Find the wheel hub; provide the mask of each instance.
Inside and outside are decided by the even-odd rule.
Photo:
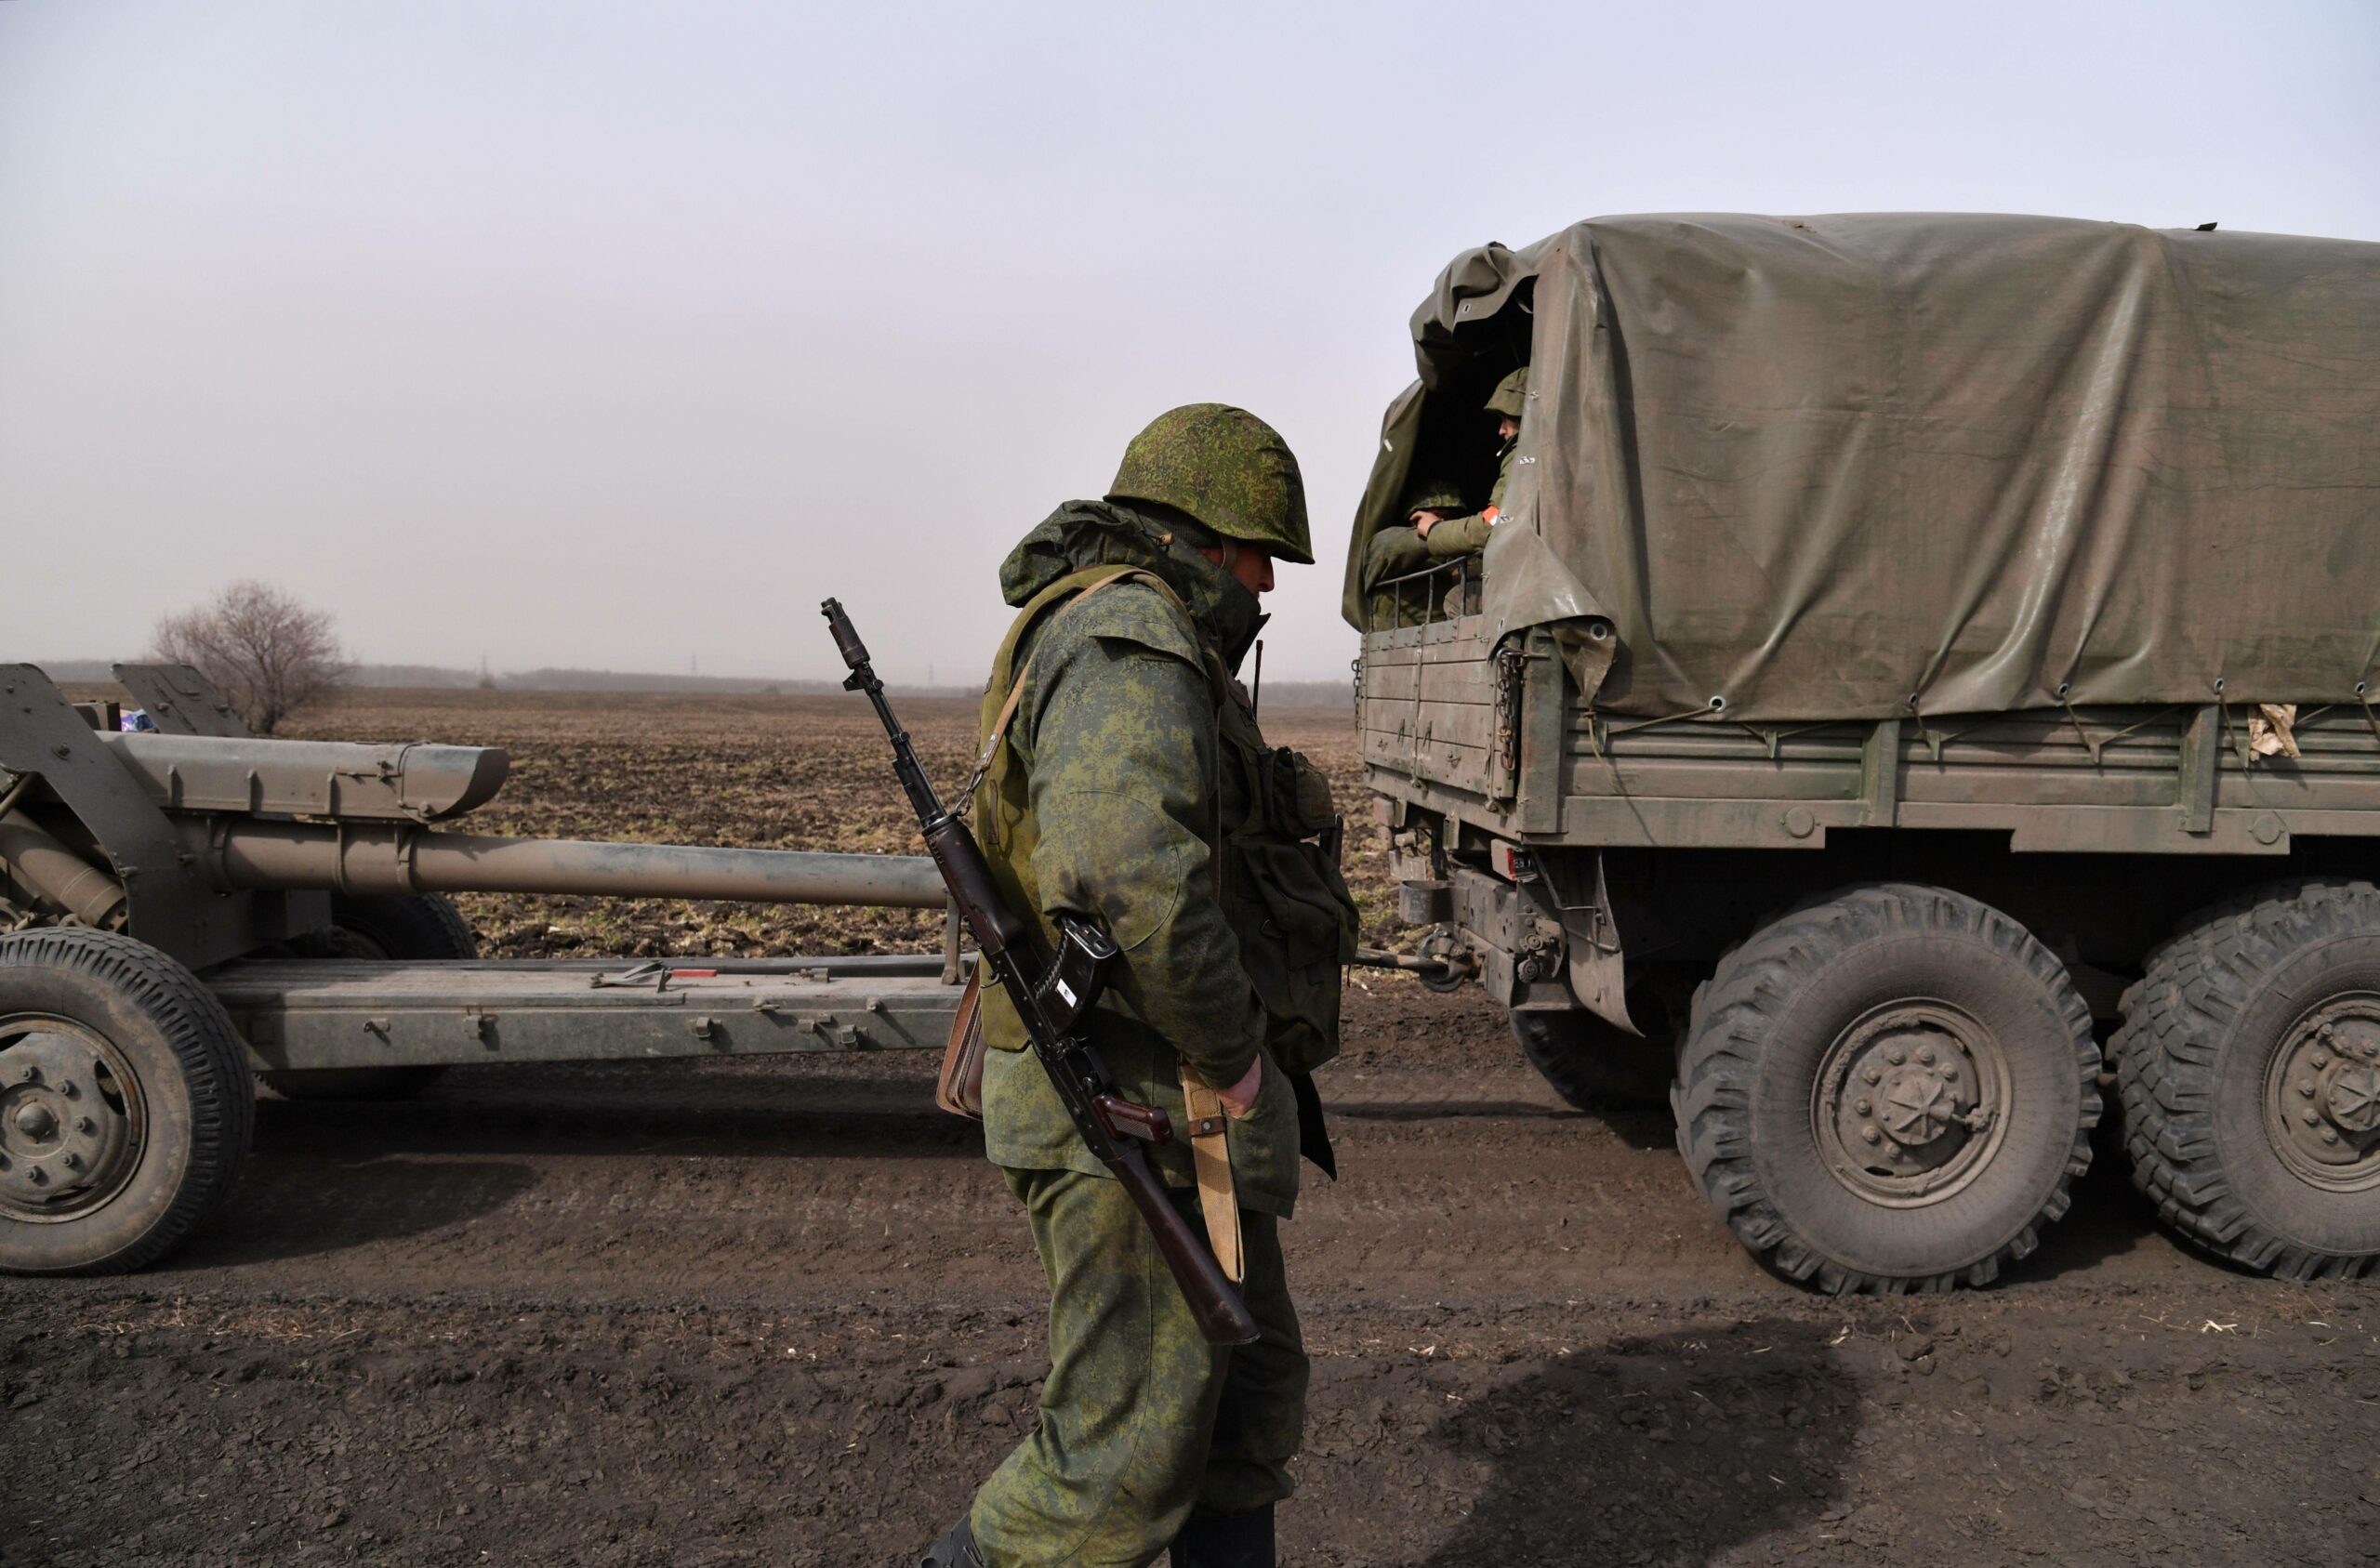
[[[1995,1038],[1962,1009],[1929,1002],[1913,1002],[1877,1009],[1841,1034],[1819,1066],[1813,1127],[1831,1169],[1854,1192],[1887,1206],[1913,1206],[1938,1201],[1966,1184],[1997,1143],[1998,1106],[2004,1101],[2005,1068]]]
[[[2360,1187],[2380,1179],[2380,997],[2358,995],[2337,998],[2306,1017],[2281,1043],[2268,1074],[2267,1126],[2276,1150],[2297,1175],[2319,1186]]]
[[[19,1024],[12,1030],[0,1024],[0,1213],[31,1219],[60,1219],[88,1211],[112,1195],[130,1173],[138,1151],[139,1115],[103,1044],[69,1024]]]

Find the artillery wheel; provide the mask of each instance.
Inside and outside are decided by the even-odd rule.
[[[0,1272],[28,1274],[101,1273],[138,1270],[178,1244],[230,1192],[250,1146],[255,1090],[241,1042],[220,1003],[187,968],[155,949],[121,934],[73,928],[49,928],[0,938]]]
[[[475,934],[445,895],[337,895],[332,903],[333,929],[299,944],[304,956],[379,960],[468,960],[479,956]],[[284,1098],[295,1100],[394,1101],[416,1096],[445,1071],[436,1065],[394,1065],[273,1072],[263,1074],[266,1084]]]
[[[2380,890],[2368,882],[2323,879],[2268,888],[2202,913],[2151,955],[2143,978],[2122,998],[2124,1021],[2112,1044],[2135,1185],[2155,1203],[2163,1221],[2202,1248],[2256,1272],[2291,1278],[2359,1277],[2380,1260]]]
[[[1936,1290],[1986,1283],[2036,1247],[2040,1227],[2067,1211],[2070,1181],[2089,1165],[2089,1130],[2099,1120],[2098,1056],[2086,1007],[2059,961],[2013,919],[1972,899],[1935,887],[1884,883],[1851,889],[1779,916],[1724,958],[1712,981],[1697,995],[1673,1099],[1680,1148],[1709,1200],[1747,1248],[1775,1272],[1833,1292]]]

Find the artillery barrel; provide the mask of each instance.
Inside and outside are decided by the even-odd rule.
[[[182,819],[185,838],[217,884],[227,889],[328,889],[361,893],[484,892],[671,898],[744,902],[939,908],[947,894],[930,858],[504,837],[425,831],[410,824],[376,823],[306,824],[212,816]]]

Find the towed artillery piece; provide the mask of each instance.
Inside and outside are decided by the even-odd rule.
[[[497,795],[509,766],[502,749],[430,744],[357,744],[252,738],[211,686],[189,666],[117,665],[117,678],[157,723],[156,732],[120,732],[112,704],[72,704],[37,667],[0,665],[0,1272],[126,1272],[153,1260],[184,1238],[230,1192],[248,1147],[258,1074],[285,1096],[388,1098],[414,1091],[448,1064],[796,1052],[938,1044],[957,1007],[963,968],[955,921],[937,955],[639,963],[629,959],[485,961],[446,894],[468,891],[628,896],[932,908],[946,895],[928,858],[498,837],[441,829]]]

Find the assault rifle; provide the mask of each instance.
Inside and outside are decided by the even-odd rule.
[[[1058,915],[1059,951],[1051,954],[1035,921],[1009,908],[969,827],[945,809],[887,701],[866,650],[839,600],[829,598],[821,606],[849,674],[843,686],[868,695],[892,744],[894,771],[906,790],[935,864],[991,975],[1017,1008],[1031,1046],[1083,1141],[1103,1166],[1123,1183],[1210,1344],[1250,1344],[1260,1332],[1242,1298],[1157,1179],[1142,1143],[1163,1144],[1173,1135],[1165,1112],[1124,1099],[1107,1065],[1079,1034],[1080,1025],[1098,998],[1117,949],[1098,924],[1067,912]]]

